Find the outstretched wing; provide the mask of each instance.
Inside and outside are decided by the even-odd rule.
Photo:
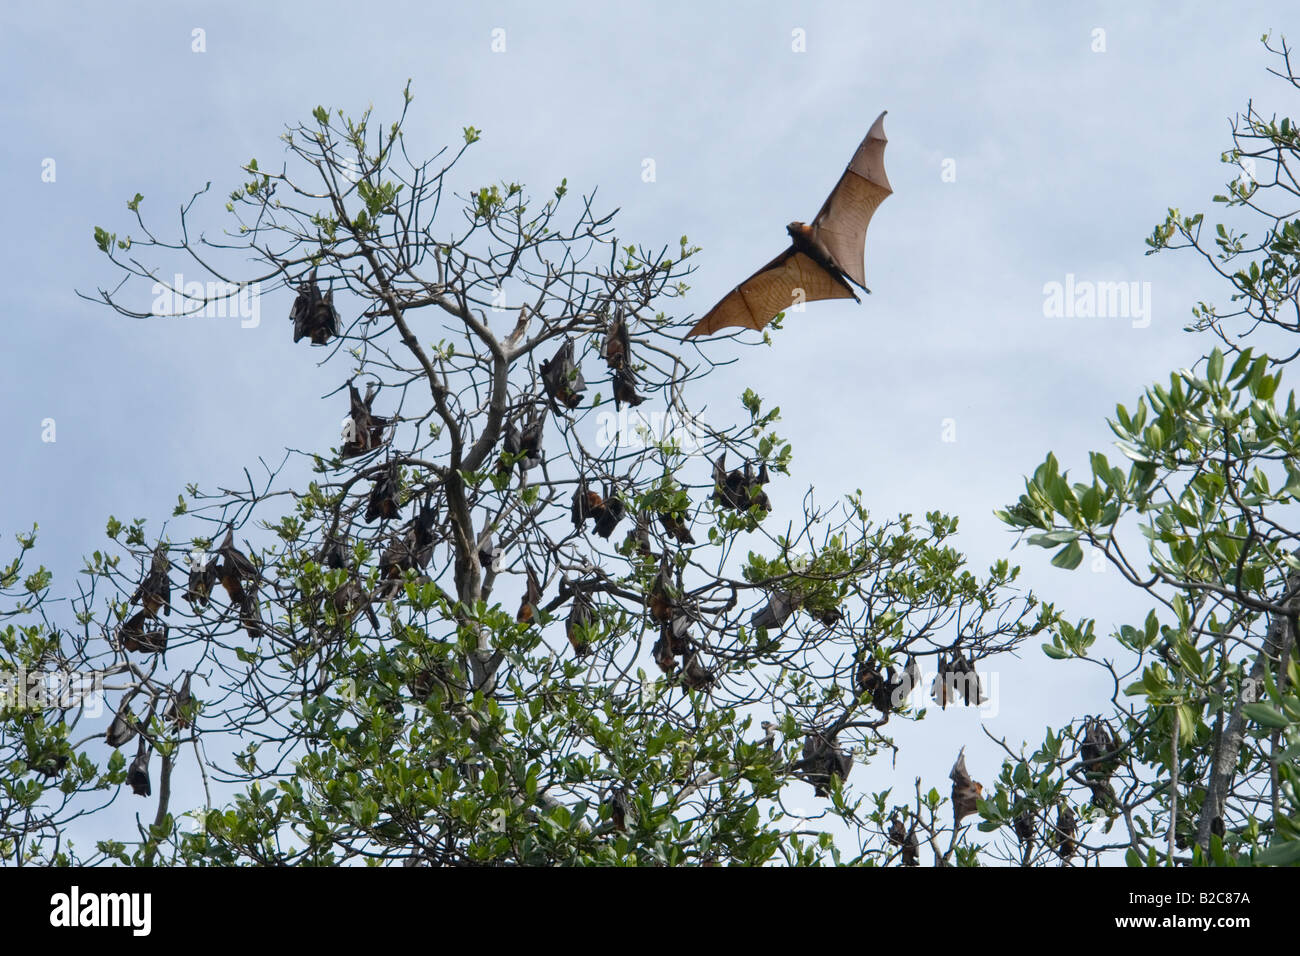
[[[882,112],[873,124],[852,158],[846,170],[812,223],[814,233],[829,249],[836,263],[850,279],[865,288],[864,249],[866,230],[876,209],[892,191],[884,168],[884,151],[887,142],[882,124],[886,113]]]
[[[801,302],[852,297],[854,293],[809,257],[792,246],[739,285],[714,307],[687,333],[687,337],[711,334],[725,327],[761,330],[779,313]]]

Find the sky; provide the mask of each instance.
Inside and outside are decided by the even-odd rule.
[[[316,105],[393,120],[409,77],[414,98],[406,129],[413,156],[458,144],[467,125],[483,131],[452,177],[457,193],[507,179],[545,196],[561,179],[618,214],[619,238],[657,248],[687,236],[703,249],[680,312],[698,314],[786,244],[784,222],[812,217],[876,114],[888,109],[886,167],[895,192],[877,212],[867,239],[865,302],[820,302],[787,319],[773,349],[747,349],[695,392],[713,408],[735,407],[748,386],[782,408],[782,431],[794,444],[794,474],[768,489],[796,499],[810,483],[824,502],[859,488],[877,517],[942,509],[961,518],[959,543],[977,568],[1011,553],[1027,585],[1074,616],[1097,617],[1100,632],[1144,617],[1149,604],[1108,571],[1052,569],[1049,552],[1020,546],[995,517],[1049,451],[1082,475],[1089,450],[1111,450],[1106,416],[1211,347],[1208,339],[1182,331],[1197,300],[1224,300],[1226,290],[1188,253],[1145,256],[1144,239],[1170,206],[1205,211],[1230,174],[1218,157],[1229,145],[1229,118],[1253,97],[1263,112],[1290,107],[1259,36],[1294,27],[1291,4],[1017,3],[480,4],[294,2],[6,5],[0,13],[5,254],[0,260],[5,463],[0,536],[41,526],[38,560],[57,572],[55,593],[71,594],[82,556],[102,546],[106,517],[146,517],[155,532],[188,482],[230,486],[258,456],[278,461],[285,447],[327,447],[336,441],[340,407],[316,400],[338,384],[288,333],[288,298],[266,301],[258,328],[223,319],[131,320],[79,297],[118,280],[91,240],[93,226],[130,231],[126,201],[138,191],[158,225],[209,180],[213,190],[196,221],[214,234],[222,226],[221,204],[250,157],[278,165],[284,126],[307,119]],[[949,710],[901,732],[897,766],[875,765],[854,779],[863,791],[922,776],[941,789],[960,745],[975,779],[993,779],[1001,758],[979,725],[1012,744],[1041,741],[1043,727],[1106,708],[1099,669],[1047,660],[1035,645],[998,664],[998,715]],[[1068,282],[1135,282],[1148,309],[1110,317],[1045,315],[1045,286]]]

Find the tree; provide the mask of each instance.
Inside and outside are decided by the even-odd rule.
[[[1025,493],[1000,516],[1034,545],[1056,549],[1052,564],[1075,569],[1089,547],[1103,555],[1128,583],[1149,593],[1154,605],[1144,620],[1121,625],[1113,637],[1125,654],[1119,661],[1095,658],[1095,621],[1054,622],[1046,654],[1105,668],[1115,689],[1103,712],[1049,732],[1033,754],[1011,749],[995,790],[981,806],[985,830],[1000,831],[1000,855],[1030,865],[1055,855],[1085,863],[1122,850],[1129,865],[1300,863],[1300,703],[1295,643],[1300,594],[1300,530],[1294,511],[1300,496],[1300,415],[1294,393],[1280,393],[1283,368],[1298,354],[1286,338],[1300,329],[1300,222],[1294,210],[1300,142],[1294,120],[1261,117],[1250,103],[1233,124],[1233,147],[1221,156],[1235,171],[1226,193],[1214,198],[1258,236],[1252,245],[1234,223],[1219,223],[1212,237],[1203,237],[1204,214],[1184,216],[1174,208],[1147,241],[1151,251],[1194,249],[1232,287],[1230,310],[1198,302],[1192,328],[1211,332],[1222,342],[1191,370],[1178,371],[1146,390],[1131,412],[1121,404],[1110,422],[1127,467],[1094,451],[1086,480],[1072,482],[1053,454],[1026,481]],[[1275,74],[1300,89],[1286,43],[1274,46],[1266,35],[1264,45],[1282,61]],[[1281,358],[1261,350],[1277,343]]]
[[[735,336],[683,348],[687,320],[664,311],[684,289],[695,250],[684,236],[674,253],[621,243],[590,195],[573,205],[564,182],[541,204],[512,182],[453,196],[452,170],[480,133],[468,127],[458,152],[413,162],[403,144],[410,90],[390,126],[321,109],[284,136],[288,160],[275,172],[250,161],[226,206],[235,230],[209,242],[191,220],[205,188],[182,207],[179,239],[159,239],[132,198],[136,236],[94,230],[123,281],[96,297],[125,315],[187,314],[286,289],[276,299],[342,382],[332,407],[346,415],[338,448],[290,453],[234,490],[187,489],[165,530],[109,520],[110,549],[87,560],[88,585],[69,603],[77,626],[53,611],[43,570],[19,586],[17,561],[3,582],[16,621],[5,629],[4,660],[18,674],[86,674],[103,686],[108,707],[92,717],[84,700],[17,700],[0,713],[0,853],[20,861],[477,865],[614,863],[913,862],[923,841],[939,863],[974,859],[937,793],[853,795],[850,771],[893,745],[887,722],[923,715],[923,700],[909,701],[922,665],[934,662],[942,702],[979,700],[977,664],[1050,624],[1056,612],[1015,588],[1016,570],[1003,560],[979,577],[950,544],[958,522],[940,513],[873,520],[860,492],[829,508],[807,494],[776,530],[793,450],[776,430],[780,410],[747,390],[731,423],[710,423],[690,405],[690,387],[729,355]],[[155,803],[136,840],[101,838],[92,853],[59,844],[60,828],[120,795],[124,784]],[[845,837],[784,810],[793,786],[812,793]],[[159,281],[167,256],[203,274],[179,283]],[[204,784],[202,804],[175,806],[181,782]],[[147,283],[154,301],[146,312],[131,296]]]

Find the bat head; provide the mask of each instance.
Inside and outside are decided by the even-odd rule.
[[[787,233],[794,239],[801,237],[807,238],[811,237],[812,231],[808,225],[801,221],[793,221],[786,226]]]

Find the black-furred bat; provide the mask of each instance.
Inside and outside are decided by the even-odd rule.
[[[635,389],[637,382],[636,377],[630,366],[624,366],[616,369],[613,374],[613,395],[617,409],[621,409],[622,405],[626,404],[630,407],[636,407],[644,402],[645,398],[637,393]]]
[[[811,733],[806,737],[801,759],[796,765],[806,780],[813,786],[815,795],[821,797],[829,796],[834,779],[845,780],[852,767],[853,759],[851,754],[841,749],[835,737],[827,738],[818,733]]]
[[[167,546],[160,541],[152,555],[149,570],[128,602],[133,605],[140,602],[149,615],[156,616],[160,607],[166,616],[170,614],[171,583],[169,578],[170,564],[167,555]]]
[[[340,321],[338,313],[333,304],[332,289],[322,295],[316,283],[316,270],[313,269],[308,281],[300,286],[289,315],[294,327],[294,343],[307,336],[313,345],[324,345],[340,334]]]
[[[160,653],[167,648],[168,626],[165,622],[154,622],[147,610],[141,610],[126,622],[119,631],[119,642],[124,650],[129,651],[151,653]]]
[[[672,513],[659,513],[659,519],[666,532],[678,541],[684,544],[696,544],[685,517]]]
[[[594,618],[593,609],[590,599],[584,592],[574,592],[570,613],[566,622],[566,635],[577,657],[585,657],[590,651],[590,628]]]
[[[188,557],[190,568],[186,592],[184,596],[185,600],[195,607],[205,607],[208,603],[212,587],[217,583],[220,564],[215,555],[205,550],[195,549]]]
[[[355,387],[349,383],[350,413],[350,420],[345,423],[343,444],[340,449],[340,457],[345,458],[360,456],[382,445],[384,441],[385,431],[392,421],[388,418],[375,415],[371,410],[377,391],[373,386],[369,386],[364,400]]]
[[[864,260],[865,236],[875,209],[893,192],[885,172],[883,157],[886,144],[882,112],[873,124],[811,225],[796,221],[786,227],[793,243],[782,253],[731,291],[688,332],[686,337],[712,334],[726,327],[761,330],[778,314],[798,303],[848,297],[860,301],[853,286],[866,290]]]
[[[106,742],[110,747],[119,748],[125,744],[137,734],[135,718],[129,707],[130,698],[126,697],[122,701],[106,733]]]
[[[149,746],[146,738],[142,736],[139,741],[137,754],[127,770],[126,781],[135,795],[148,797],[152,793],[148,771],[148,766],[152,751]]]
[[[239,608],[240,622],[251,637],[256,638],[261,634],[261,624],[256,585],[259,577],[256,568],[248,557],[235,546],[232,525],[217,553],[221,561],[219,578],[229,597],[231,605]]]
[[[771,594],[769,602],[752,616],[750,624],[751,630],[778,628],[786,622],[796,609],[796,602],[788,592],[775,589]]]
[[[662,626],[660,636],[651,650],[657,664],[664,673],[671,673],[676,667],[676,657],[690,655],[692,648],[689,631],[690,618],[684,611],[673,615],[671,622]]]
[[[376,520],[387,521],[399,516],[399,507],[398,498],[400,491],[400,485],[398,473],[398,465],[394,462],[388,466],[374,483],[368,499],[365,519],[368,523]]]
[[[575,362],[573,340],[567,338],[554,357],[550,361],[544,360],[540,363],[540,368],[543,385],[554,409],[558,414],[560,405],[571,410],[577,407],[582,401],[582,393],[587,389],[580,366]]]
[[[195,699],[191,691],[191,672],[186,670],[179,689],[173,689],[163,715],[165,721],[172,723],[181,728],[187,728],[191,726],[194,708]]]
[[[594,525],[595,533],[608,540],[617,526],[623,519],[626,513],[626,506],[618,495],[616,486],[611,483],[605,483],[605,495],[600,505],[592,514],[595,520]]]

